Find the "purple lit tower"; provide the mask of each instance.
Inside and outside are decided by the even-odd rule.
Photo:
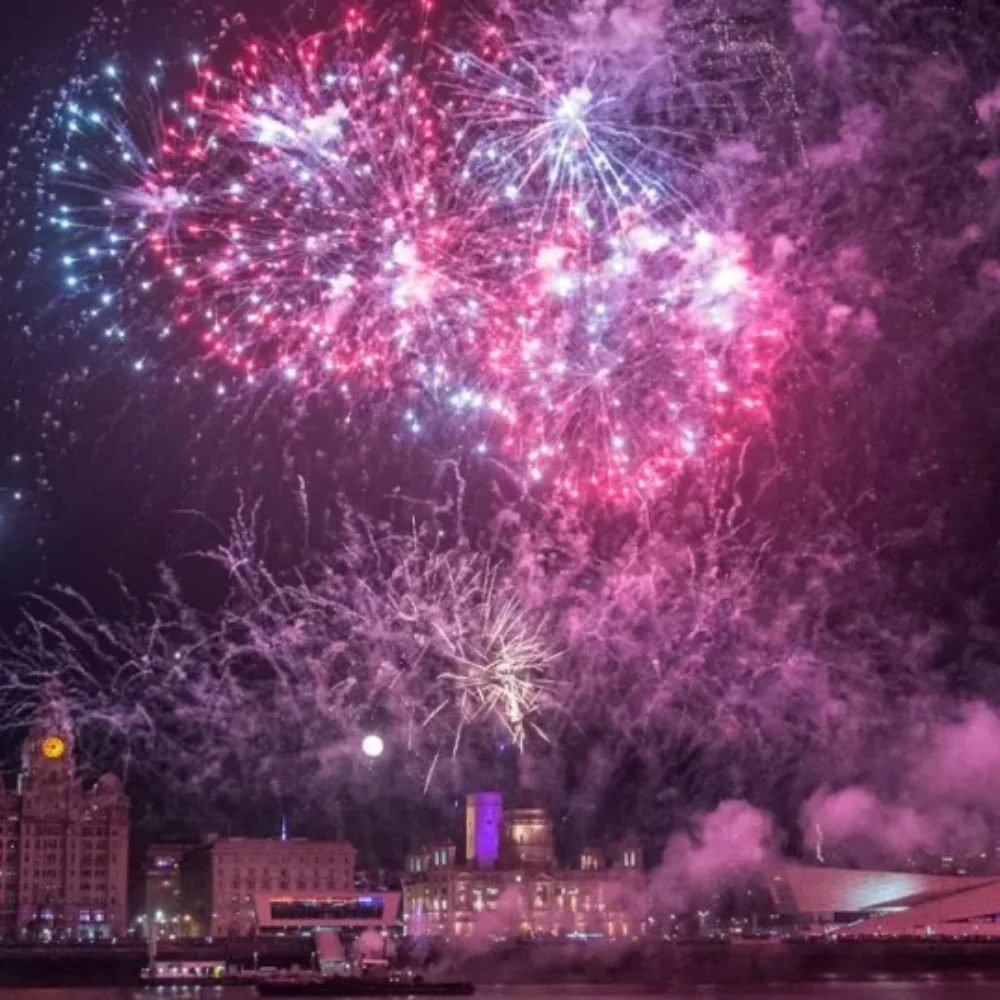
[[[500,839],[503,817],[503,796],[493,791],[466,795],[466,863],[470,866],[481,868],[493,868],[499,857]]]

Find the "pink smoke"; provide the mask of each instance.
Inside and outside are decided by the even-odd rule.
[[[695,898],[733,885],[766,871],[774,861],[776,840],[774,823],[769,815],[742,801],[728,800],[723,802],[712,812],[698,817],[690,833],[679,833],[672,837],[666,847],[662,864],[652,877],[652,895],[659,903],[678,908],[688,906]]]
[[[901,775],[897,773],[894,793],[881,792],[877,787],[852,786],[839,789],[823,788],[814,793],[801,810],[800,821],[809,851],[858,863],[898,863],[917,860],[921,854],[980,853],[987,845],[991,824],[1000,818],[1000,793],[995,780],[1000,767],[1000,717],[995,710],[980,702],[964,707],[957,719],[939,722],[906,737],[907,752]]]

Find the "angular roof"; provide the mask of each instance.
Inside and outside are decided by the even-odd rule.
[[[979,877],[959,875],[928,875],[910,872],[891,872],[828,868],[785,863],[779,867],[772,880],[772,893],[779,910],[787,915],[808,914],[858,913],[870,910],[907,909],[981,887],[997,886],[1000,893],[1000,876]]]
[[[858,934],[920,935],[936,933],[949,935],[970,934],[979,936],[987,934],[1000,936],[1000,877],[988,880],[976,879],[979,884],[959,889],[947,894],[924,900],[903,911],[874,916],[851,927],[851,933]]]

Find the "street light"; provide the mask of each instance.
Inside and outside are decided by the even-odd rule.
[[[381,737],[376,734],[369,734],[362,740],[362,752],[368,757],[372,759],[378,758],[384,752],[384,743]]]

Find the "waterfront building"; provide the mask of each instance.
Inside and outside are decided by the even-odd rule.
[[[509,869],[518,868],[549,869],[555,865],[554,837],[552,823],[545,810],[538,808],[517,808],[504,811],[503,816],[500,855],[503,866]]]
[[[925,874],[987,875],[1000,873],[1000,846],[996,830],[991,830],[987,842],[972,850],[968,845],[954,844],[949,848],[946,843],[943,850],[913,850],[905,859],[897,859],[896,864],[902,870]],[[820,824],[815,824],[809,832],[814,843],[807,860],[810,866],[824,866],[842,870],[849,870],[857,867],[857,857],[850,844],[831,846],[825,842],[824,831]],[[859,845],[865,854],[870,855],[871,846],[863,843]],[[877,867],[878,861],[869,857],[869,863]]]
[[[182,913],[191,917],[192,933],[199,936],[241,936],[255,932],[260,926],[258,899],[314,900],[323,903],[342,898],[353,898],[356,852],[349,843],[287,839],[222,838],[213,835],[183,855],[180,874]],[[261,906],[270,913],[270,903],[260,902]]]
[[[895,936],[1000,937],[1000,876],[987,876],[924,874],[911,871],[878,871],[821,867],[789,863],[779,865],[770,882],[773,902],[790,930],[800,933],[869,936]]]
[[[9,940],[17,938],[20,864],[19,860],[20,838],[20,796],[6,787],[0,779],[0,939]]]
[[[403,918],[408,934],[441,937],[465,937],[474,934],[562,935],[629,937],[643,933],[647,918],[647,898],[641,844],[631,838],[620,846],[610,866],[602,853],[590,847],[582,853],[578,868],[561,868],[556,864],[551,820],[542,808],[503,810],[500,795],[489,793],[468,796],[466,807],[466,864],[457,862],[455,845],[448,841],[427,845],[408,854],[403,886]]]
[[[3,787],[0,791],[0,932],[5,939],[49,941],[106,939],[124,935],[126,928],[128,841],[128,801],[117,778],[107,773],[86,789],[75,772],[74,737],[69,716],[57,686],[49,686],[46,701],[33,719],[22,753],[22,765],[16,792]]]

